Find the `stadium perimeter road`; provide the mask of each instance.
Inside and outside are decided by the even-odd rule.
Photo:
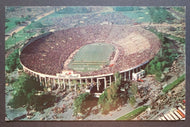
[[[117,109],[121,109],[119,110],[111,111],[110,113],[106,115],[101,115],[103,114],[99,113],[95,115],[91,113],[88,117],[83,120],[115,120],[120,117],[134,110],[134,108],[129,104],[127,104]]]

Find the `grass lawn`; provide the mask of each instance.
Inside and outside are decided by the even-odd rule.
[[[140,107],[123,116],[115,120],[129,120],[133,119],[137,116],[148,108],[148,106],[144,106]]]
[[[35,35],[37,33],[31,32],[33,33],[26,33],[22,30],[20,31],[19,32],[15,34],[15,38],[13,37],[14,38],[10,37],[8,38],[5,43],[5,48],[6,50],[10,48],[15,45],[15,44],[19,42],[24,41]],[[25,29],[26,30],[30,28],[27,27],[23,29]]]
[[[15,45],[15,44],[19,42],[24,41],[35,35],[36,33],[35,29],[36,29],[40,26],[35,25],[41,22],[41,18],[39,21],[33,22],[29,25],[27,26],[22,30],[21,30],[15,34],[15,38],[13,37],[14,38],[10,37],[8,38],[5,43],[5,48],[6,50],[10,48]],[[31,31],[31,32],[30,33],[26,31]],[[30,30],[34,30],[32,31]]]
[[[183,74],[183,75],[173,82],[169,84],[161,90],[164,91],[162,92],[166,93],[170,90],[172,89],[185,80],[185,74]]]
[[[64,14],[54,13],[53,13],[35,22],[33,22],[29,25],[27,26],[22,30],[15,34],[15,36],[16,38],[9,37],[7,41],[5,43],[5,48],[6,50],[10,48],[15,45],[15,44],[19,42],[24,41],[35,35],[36,33],[34,29],[36,29],[37,28],[35,24],[40,23],[43,25],[45,24],[46,25],[54,25],[55,18],[57,20],[61,19],[65,16],[68,16],[72,14],[68,14],[62,13]],[[7,26],[9,27],[5,30],[8,31],[16,27],[14,23],[17,19],[18,20],[22,18],[14,18],[9,21],[11,22],[7,22],[6,25]],[[23,31],[28,31],[33,29],[34,31],[35,32],[27,33]],[[19,21],[24,21],[22,20],[21,20]],[[73,13],[72,15],[74,15]]]
[[[5,33],[6,33],[14,29],[15,27],[16,29],[16,25],[17,26],[15,22],[18,21],[22,22],[27,20],[24,18],[15,17],[13,18],[7,18],[8,22],[5,23],[5,25],[7,28],[6,30],[5,28]]]
[[[87,45],[86,45],[81,48],[75,55],[72,62],[69,64],[69,68],[71,68],[77,71],[87,72],[88,71],[92,71],[96,70],[101,69],[101,67],[109,63],[109,59],[111,55],[114,50],[114,47],[112,45],[104,43],[95,43]]]

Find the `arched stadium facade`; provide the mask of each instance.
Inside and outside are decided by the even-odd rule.
[[[116,80],[114,77],[114,73],[119,72],[121,75],[124,81],[132,79],[132,73],[136,73],[145,68],[146,64],[157,54],[161,46],[158,37],[151,32],[144,29],[138,26],[118,25],[91,25],[89,26],[72,28],[60,31],[46,33],[30,40],[21,48],[20,53],[20,62],[23,67],[24,72],[35,77],[40,81],[43,86],[52,88],[55,87],[61,87],[65,89],[77,88],[77,83],[84,84],[95,84],[98,92],[100,88],[100,84],[102,84],[104,88],[110,86],[112,82]],[[67,66],[73,61],[74,57],[80,48],[86,45],[96,43],[98,42],[110,44],[114,46],[114,53],[112,54],[112,58],[109,58],[109,63],[108,63],[97,70],[84,72],[75,70]]]

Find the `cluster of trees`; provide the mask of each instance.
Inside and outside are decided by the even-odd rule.
[[[44,33],[47,26],[47,25],[42,24],[44,23],[32,21],[32,24],[30,26],[31,29],[28,31],[35,29],[40,29],[40,32],[43,33]]]
[[[11,30],[17,26],[23,25],[27,25],[27,22],[25,21],[29,21],[33,18],[32,17],[31,15],[27,15],[25,18],[24,15],[20,15],[22,16],[20,17],[6,18],[5,21],[6,22],[5,25],[6,32],[10,31]]]
[[[138,91],[138,88],[136,84],[129,82],[124,85],[124,86],[126,90],[125,92],[121,92],[120,90],[121,84],[121,77],[118,72],[117,74],[116,72],[115,76],[116,78],[116,82],[115,82],[108,88],[103,92],[98,101],[99,106],[100,104],[102,114],[106,114],[110,112],[109,111],[113,110],[124,104],[128,101],[133,107],[136,102],[136,95]]]
[[[31,12],[33,10],[31,8],[27,8],[27,11]]]
[[[34,22],[33,25],[34,28],[42,28],[46,26],[44,25],[40,22]]]
[[[10,20],[6,18],[5,17],[5,22],[10,22]]]
[[[78,116],[78,113],[84,114],[88,113],[87,112],[90,105],[91,107],[97,105],[97,104],[100,105],[101,112],[104,114],[106,114],[110,111],[116,108],[120,105],[121,105],[121,101],[122,97],[120,99],[119,85],[120,87],[121,81],[121,77],[118,72],[115,76],[116,81],[112,83],[112,85],[106,89],[105,90],[102,94],[98,100],[95,101],[98,103],[94,104],[87,104],[87,102],[91,102],[88,100],[93,100],[93,96],[88,93],[80,94],[74,101],[74,115]]]
[[[133,83],[128,90],[128,94],[127,94],[129,98],[129,102],[133,107],[136,102],[136,96],[138,89],[137,85]]]
[[[79,118],[83,118],[90,114],[91,113],[92,113],[93,106],[94,107],[96,107],[96,108],[96,110],[93,110],[93,113],[98,113],[99,111],[100,110],[95,106],[98,106],[97,105],[97,101],[98,99],[94,97],[93,96],[92,94],[88,93],[84,93],[80,94],[77,98],[76,97],[73,104],[74,106],[74,113],[73,115],[77,116]]]
[[[74,101],[74,115],[77,116],[79,112],[80,113],[85,114],[86,108],[85,110],[86,104],[86,102],[90,96],[90,94],[88,93],[82,93],[84,94],[80,94]]]
[[[22,69],[22,67],[20,63],[19,54],[19,49],[16,49],[6,58],[5,63],[5,71],[8,73],[13,72],[16,68],[21,69]]]
[[[18,9],[22,7],[20,6],[7,6],[6,8],[5,6],[5,10],[9,12],[13,12],[17,10],[15,9]]]
[[[149,13],[151,17],[153,22],[156,23],[162,23],[168,21],[170,24],[175,18],[165,9],[167,8],[161,7],[148,7]]]
[[[138,91],[138,88],[136,84],[131,84],[130,82],[125,84],[124,86],[126,90],[123,92],[119,89],[121,89],[121,75],[119,75],[119,73],[114,74],[115,80],[110,87],[106,88],[103,93],[102,93],[97,101],[96,105],[99,105],[99,112],[100,110],[102,114],[107,114],[111,111],[116,109],[120,106],[124,104],[128,101],[133,107],[136,102],[136,95]],[[85,114],[87,113],[88,109],[87,110],[89,104],[86,103],[90,101],[88,100],[92,100],[92,96],[88,93],[83,93],[85,94],[80,94],[74,101],[74,115],[78,116],[77,115],[78,113]],[[93,106],[95,106],[94,103]]]
[[[28,15],[25,17],[22,15],[23,18],[26,18],[24,19],[28,21],[32,19],[32,16],[30,15]]]
[[[181,43],[185,44],[185,39],[183,38],[177,37],[172,35],[168,35],[168,37],[172,39]]]
[[[116,73],[114,76],[116,80],[115,79],[115,83],[114,81],[111,86],[106,89],[105,90],[101,95],[99,98],[98,103],[99,104],[101,108],[101,112],[104,114],[110,113],[108,112],[110,111],[117,108],[117,107],[121,105],[122,101],[120,97],[120,93],[119,95],[120,91],[119,87],[121,84],[121,75],[120,77],[119,73]]]
[[[157,33],[158,36],[162,42],[162,46],[158,54],[154,58],[147,66],[145,69],[147,74],[153,74],[155,75],[157,80],[161,82],[164,81],[165,77],[163,74],[163,71],[164,73],[165,69],[167,69],[172,66],[173,61],[175,60],[178,55],[177,49],[176,51],[173,47],[174,46],[172,41],[167,39],[162,33]]]
[[[173,7],[174,10],[181,12],[185,12],[185,8],[183,7],[179,7],[181,6],[177,7]]]
[[[15,25],[21,25],[23,22],[19,20],[16,20],[15,23]]]
[[[120,7],[115,7],[114,10],[117,11],[130,11],[141,10],[142,8],[141,7],[133,6],[118,6]]]
[[[25,107],[28,109],[33,109],[37,111],[41,111],[44,109],[54,105],[54,104],[56,97],[52,95],[48,94],[44,92],[43,91],[43,87],[39,85],[41,84],[39,82],[34,80],[34,77],[31,77],[23,73],[12,85],[14,91],[13,92],[13,98],[9,101],[8,105],[9,105],[13,108]],[[40,91],[42,91],[42,93],[38,95],[37,93]]]
[[[14,22],[16,26],[24,24],[26,24],[26,21],[30,21],[32,18],[32,16],[31,15],[27,15],[25,18],[24,15],[21,15],[21,18],[18,19],[14,21]]]
[[[14,12],[15,11],[17,7],[13,6],[9,6],[11,7],[6,7],[6,11],[10,12]]]

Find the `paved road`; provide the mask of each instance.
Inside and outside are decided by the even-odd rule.
[[[14,32],[16,33],[24,29],[26,26],[17,26],[16,28],[11,31],[7,33],[6,34],[6,35],[10,35],[10,36],[6,36],[5,38],[5,42]],[[35,21],[37,21],[44,17],[49,15],[55,12],[54,11],[54,10],[51,11],[41,15],[37,16]],[[31,24],[31,22],[29,22],[27,26]]]
[[[100,113],[99,113],[95,115],[94,116],[91,112],[90,116],[89,116],[83,120],[115,120],[120,117],[134,110],[134,108],[129,104],[125,105],[119,109],[122,109],[118,111],[116,110],[111,112],[107,115],[103,115]]]

